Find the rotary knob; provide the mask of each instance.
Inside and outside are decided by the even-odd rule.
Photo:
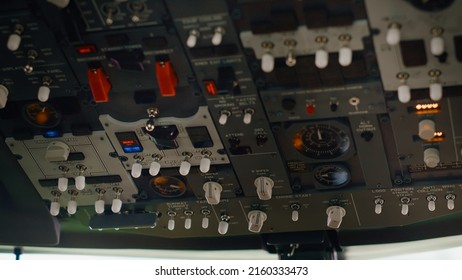
[[[329,228],[338,229],[341,225],[343,218],[346,214],[346,210],[342,207],[340,206],[331,206],[327,208],[326,213],[328,217],[327,218],[327,225]]]
[[[248,229],[250,232],[259,233],[261,230],[265,221],[267,220],[267,214],[264,212],[260,210],[254,210],[248,213],[249,224]]]
[[[205,197],[208,203],[212,205],[216,205],[220,203],[221,195],[221,193],[223,189],[221,185],[217,182],[209,181],[211,182],[207,182],[203,185],[203,189],[205,192]]]
[[[261,201],[262,200],[270,200],[272,196],[272,190],[274,186],[274,182],[271,178],[263,176],[262,176],[255,179],[254,184],[257,190],[257,194]]]

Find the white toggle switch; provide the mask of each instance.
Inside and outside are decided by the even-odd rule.
[[[185,220],[185,221],[184,225],[185,229],[190,229],[192,224],[192,219],[189,217],[188,216]]]
[[[113,213],[119,213],[122,207],[122,200],[121,200],[118,198],[114,198],[112,201],[111,209]]]
[[[191,30],[189,33],[186,43],[186,45],[190,48],[194,48],[196,46],[198,38],[200,34],[198,30]]]
[[[419,130],[418,134],[420,138],[424,140],[428,140],[433,138],[435,133],[435,123],[433,120],[425,119],[420,121],[418,127]]]
[[[205,156],[201,158],[200,162],[200,166],[199,168],[202,173],[207,173],[210,169],[211,161],[209,157]]]
[[[58,190],[62,192],[65,192],[67,190],[68,186],[68,178],[64,177],[60,177],[58,180]]]
[[[58,7],[59,8],[64,8],[68,6],[70,2],[70,0],[48,0],[46,1]]]
[[[424,161],[427,167],[432,168],[436,167],[439,163],[440,162],[440,158],[439,151],[435,148],[427,148],[424,152]]]
[[[261,230],[265,221],[267,220],[267,214],[264,212],[260,210],[254,210],[250,212],[249,211],[248,216],[249,222],[248,229],[250,232],[259,233]]]
[[[450,210],[453,210],[455,205],[454,201],[456,197],[455,194],[451,193],[450,193],[446,195],[447,204],[447,208]]]
[[[339,56],[338,61],[340,65],[345,67],[350,65],[352,62],[353,53],[351,48],[347,46],[344,46],[340,48],[339,52]]]
[[[411,94],[409,85],[403,84],[398,87],[398,98],[401,103],[408,103],[411,99]]]
[[[50,89],[49,86],[44,85],[40,87],[37,94],[37,97],[39,101],[44,102],[48,101],[50,93]]]
[[[445,51],[445,46],[444,39],[440,36],[436,36],[432,38],[430,42],[430,48],[431,52],[434,56],[438,56],[442,55]]]
[[[338,229],[343,221],[343,217],[346,215],[346,211],[343,207],[339,206],[331,206],[327,208],[326,213],[328,217],[327,218],[327,225],[329,228]]]
[[[261,62],[261,68],[263,72],[268,73],[272,72],[274,70],[274,66],[275,62],[274,57],[271,53],[266,53],[262,55]]]
[[[382,213],[383,205],[385,201],[381,198],[377,198],[374,200],[375,206],[375,213],[378,215]]]
[[[6,87],[0,84],[0,109],[2,109],[6,106],[8,97],[9,91]]]
[[[133,163],[132,167],[131,174],[133,178],[139,178],[141,176],[142,170],[142,165],[140,163],[136,162],[134,163]]]
[[[85,181],[85,176],[81,175],[80,175],[76,177],[75,178],[75,185],[77,190],[82,190],[84,189],[86,184]]]
[[[214,46],[217,46],[221,44],[222,42],[223,36],[225,32],[224,28],[220,27],[216,27],[214,30],[214,33],[212,37],[211,41]]]
[[[401,214],[405,216],[408,215],[409,211],[409,205],[407,204],[402,204],[401,209]]]
[[[378,215],[382,213],[382,211],[383,205],[381,204],[376,204],[375,207],[375,213]]]
[[[209,181],[211,182],[207,182],[203,185],[203,189],[205,192],[205,197],[208,203],[212,205],[216,205],[220,203],[221,195],[221,193],[223,189],[221,185],[217,182]]]
[[[208,217],[204,217],[202,218],[202,222],[201,224],[203,229],[207,229],[209,226],[209,219]]]
[[[260,200],[267,200],[271,199],[272,195],[272,189],[274,186],[274,182],[271,178],[263,176],[257,178],[254,182],[255,187],[257,188],[257,194]]]
[[[324,49],[318,49],[315,53],[315,64],[317,68],[322,69],[326,68],[328,64],[329,60],[329,56],[328,52]]]
[[[149,170],[149,174],[152,176],[157,176],[160,171],[161,166],[159,162],[158,161],[155,161],[151,162]]]
[[[50,209],[50,213],[52,216],[56,216],[59,215],[60,209],[60,203],[57,201],[53,201],[52,203],[51,201]]]
[[[429,87],[429,91],[430,99],[434,101],[439,101],[442,99],[443,95],[443,91],[442,84],[440,83],[431,83]]]
[[[401,34],[400,25],[395,23],[396,24],[391,24],[386,34],[386,42],[391,46],[393,46],[398,45],[401,39]]]
[[[8,38],[7,44],[7,48],[11,51],[16,51],[18,50],[21,43],[21,37],[20,35],[16,33],[12,33]]]
[[[292,213],[291,217],[293,222],[297,222],[299,219],[299,211],[297,210],[293,210]]]
[[[69,147],[66,143],[58,141],[54,141],[48,144],[45,154],[45,159],[49,162],[63,161],[67,161],[70,152],[70,148]]]
[[[228,119],[228,117],[232,114],[228,111],[222,111],[219,118],[219,121],[218,121],[220,125],[225,125],[227,123]]]
[[[168,222],[168,226],[167,226],[170,231],[173,231],[175,228],[175,221],[172,217]]]
[[[224,235],[228,232],[229,227],[229,223],[226,221],[220,221],[218,226],[218,230],[219,234]]]
[[[67,212],[71,215],[75,214],[77,210],[77,204],[76,200],[72,199],[68,201],[67,208]]]
[[[95,201],[95,211],[97,214],[101,214],[104,213],[105,209],[105,201],[101,199]]]
[[[427,195],[428,206],[428,210],[432,212],[435,211],[436,207],[436,202],[435,202],[437,198],[436,196],[432,195],[428,196]]]
[[[189,162],[184,160],[180,164],[179,173],[183,176],[185,176],[189,174],[191,166],[191,162],[190,164]]]
[[[244,110],[244,114],[243,121],[244,124],[250,124],[252,121],[252,116],[254,113],[254,109],[248,108]]]

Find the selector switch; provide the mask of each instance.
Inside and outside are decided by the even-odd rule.
[[[435,131],[435,122],[432,120],[426,119],[419,121],[419,127],[418,125],[419,131],[419,133],[418,134],[420,138],[424,140],[428,140],[434,137]]]
[[[328,217],[327,218],[327,225],[329,228],[338,229],[341,225],[343,218],[346,214],[346,210],[342,207],[340,206],[331,206],[327,208],[326,213]]]
[[[252,116],[254,113],[255,112],[254,109],[250,108],[248,108],[244,110],[244,115],[243,120],[244,124],[250,124],[252,121]]]
[[[401,213],[403,216],[407,216],[409,213],[409,204],[411,200],[409,197],[403,197],[400,199],[401,205]]]
[[[224,111],[221,111],[220,116],[218,121],[220,125],[225,125],[227,123],[228,119],[231,114],[232,113],[226,110],[222,110]]]
[[[49,162],[67,161],[70,152],[70,148],[66,143],[58,141],[53,141],[52,143],[51,141],[47,147],[45,154],[45,159]]]
[[[265,221],[267,220],[267,214],[264,212],[260,210],[254,210],[248,213],[249,224],[248,229],[250,232],[259,233],[261,230]]]
[[[436,167],[439,163],[440,162],[440,158],[439,151],[435,148],[427,148],[424,152],[424,161],[427,167],[432,168]]]
[[[221,196],[221,192],[223,191],[222,185],[217,182],[209,181],[211,182],[207,182],[203,185],[203,189],[205,192],[205,197],[207,201],[210,205],[216,205],[220,203]]]
[[[222,214],[220,218],[222,220],[219,222],[218,229],[219,234],[224,235],[228,232],[229,226],[230,216],[226,214]]]
[[[271,178],[262,176],[263,177],[258,177],[254,182],[254,184],[257,189],[257,194],[260,200],[270,200],[272,196],[272,190],[274,186],[274,182]]]

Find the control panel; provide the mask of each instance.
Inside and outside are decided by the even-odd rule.
[[[462,71],[462,1],[330,1],[154,0],[22,1],[0,8],[0,135],[8,150],[12,154],[49,213],[68,231],[85,232],[122,230],[126,233],[167,238],[240,236],[332,230],[361,230],[403,226],[459,215],[462,210],[462,158],[462,100],[460,75]]]

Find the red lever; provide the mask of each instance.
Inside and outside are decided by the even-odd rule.
[[[87,74],[90,86],[95,103],[109,102],[109,92],[112,86],[108,80],[105,73],[103,71],[102,66],[97,68],[90,68],[87,70]]]
[[[160,90],[162,96],[176,96],[176,87],[178,83],[178,78],[174,70],[170,61],[166,60],[167,61],[160,61],[156,62],[155,68],[156,72],[157,80]]]

